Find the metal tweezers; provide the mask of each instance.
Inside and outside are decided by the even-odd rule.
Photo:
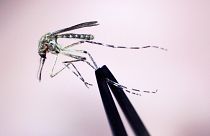
[[[118,87],[115,86],[107,81],[107,79],[109,79],[113,81],[118,83],[114,76],[113,75],[108,68],[104,65],[103,67],[99,68],[95,71],[97,81],[101,97],[106,114],[112,131],[113,136],[126,136],[128,135],[123,124],[118,111],[115,104],[110,91],[110,88],[112,92],[123,112],[129,123],[136,136],[150,136],[150,135],[140,118],[129,100],[122,89]]]

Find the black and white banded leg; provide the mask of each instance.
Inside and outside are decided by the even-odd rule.
[[[107,83],[108,82],[119,88],[123,89],[125,91],[132,94],[141,96],[141,93],[156,93],[157,91],[158,90],[152,91],[142,91],[138,89],[130,88],[129,88],[125,86],[115,82],[109,79],[107,79]],[[75,51],[86,54],[90,57],[91,61],[95,64],[96,67],[98,68],[94,59],[93,58],[90,53],[84,50],[75,50]]]
[[[80,41],[72,44],[65,47],[64,48],[66,49],[76,45],[78,45],[83,43],[87,43],[94,44],[106,47],[112,48],[127,49],[138,49],[136,50],[140,49],[153,48],[160,49],[166,51],[167,51],[167,49],[159,46],[148,45],[136,47],[131,47],[121,46],[117,46],[109,44],[107,44],[99,42],[92,41],[88,40],[83,40],[85,41]]]
[[[66,67],[67,66],[65,66],[56,72],[54,74],[54,69],[57,62],[58,55],[56,55],[56,58],[51,72],[50,77],[54,77],[64,70]],[[70,61],[73,62],[77,62],[82,60],[77,59],[75,60]]]
[[[88,52],[84,50],[73,50],[80,53],[83,53],[88,55],[88,56],[91,60],[93,64],[93,65],[89,62],[85,60],[83,61],[85,62],[95,70],[99,68],[98,67],[91,54]],[[76,45],[78,45],[83,43],[86,41],[78,41],[80,42],[73,43],[64,47],[62,50],[64,51],[68,51],[68,49]],[[81,57],[81,56],[74,55],[69,53],[62,53],[65,55],[69,56],[73,58],[77,58],[77,59]]]
[[[69,61],[65,61],[64,63],[63,61],[64,67],[60,69],[60,70],[55,73],[54,72],[54,68],[57,61],[57,56],[55,62],[56,63],[54,63],[51,74],[49,75],[52,77],[54,77],[64,70],[66,68],[70,69],[74,75],[75,75],[84,83],[87,88],[89,88],[88,85],[91,86],[93,85],[89,83],[87,82],[86,82],[82,76],[79,71],[73,63],[74,62],[84,61],[81,59]],[[69,66],[70,65],[74,66],[73,67],[76,71],[76,72],[72,70]]]
[[[95,70],[99,68],[96,63],[96,62],[93,58],[91,54],[87,51],[83,50],[74,50],[77,52],[87,54],[90,59],[92,62],[94,66],[94,70]],[[86,63],[88,63],[87,61]]]
[[[135,47],[131,47],[117,46],[106,44],[101,43],[92,41],[80,41],[76,43],[74,43],[63,48],[66,49],[67,49],[73,46],[84,43],[85,42],[93,44],[101,45],[106,47],[117,48],[134,49],[140,49],[154,47],[152,48],[157,48],[167,51],[167,49],[162,48],[158,46],[149,46]],[[141,93],[156,93],[157,91],[158,90],[152,91],[142,91],[138,89],[130,88],[129,88],[125,86],[115,82],[109,79],[107,79],[107,83],[108,82],[126,91],[127,92],[132,94],[141,96]],[[99,68],[98,67],[95,61],[90,53],[84,50],[73,50],[80,53],[82,53],[87,54],[91,60],[94,65],[94,67],[90,64],[91,63],[85,60],[87,59],[80,60],[84,62],[85,62],[89,65],[95,70]],[[82,56],[78,56],[70,54],[64,54],[73,58],[79,59],[78,58]]]
[[[125,86],[115,82],[107,78],[107,82],[112,84],[113,85],[126,91],[127,92],[132,94],[141,96],[141,93],[154,93],[152,94],[157,93],[158,90],[152,91],[142,91],[138,89],[130,88],[129,88]]]
[[[85,81],[83,77],[77,68],[72,62],[73,61],[66,61],[64,62],[63,62],[66,67],[71,70],[73,74],[77,76],[85,85],[88,89],[90,85],[91,86],[93,85]],[[70,63],[76,71],[76,72],[70,69],[72,68],[69,67]]]
[[[84,41],[79,41],[75,43],[73,43],[64,47],[63,49],[65,50],[74,46],[84,43]]]
[[[147,46],[133,47],[119,46],[112,45],[110,44],[106,44],[99,42],[91,41],[87,40],[85,41],[84,42],[92,44],[94,44],[107,47],[114,48],[129,49],[140,49],[151,48],[155,48],[160,49],[166,51],[168,50],[162,47],[156,46],[145,45]]]
[[[90,60],[93,62],[93,66],[88,60],[87,62],[86,57],[75,55],[74,55],[70,53],[62,52],[62,54],[75,59],[80,60],[84,62],[89,65],[89,66],[95,70],[97,69],[97,66],[91,55],[89,53],[89,57],[93,59]],[[81,52],[78,50],[71,50],[74,51],[81,53],[85,53],[81,51]]]

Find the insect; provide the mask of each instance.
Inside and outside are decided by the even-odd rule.
[[[84,50],[80,50],[72,49],[71,47],[82,44],[92,44],[113,48],[133,49],[156,48],[163,50],[167,50],[166,49],[158,46],[150,46],[134,47],[116,46],[93,41],[94,37],[92,34],[81,34],[69,33],[69,31],[77,29],[86,27],[90,27],[99,25],[97,21],[89,21],[91,22],[86,22],[82,23],[69,27],[50,33],[43,35],[39,41],[38,49],[38,53],[40,56],[40,64],[38,74],[38,78],[41,82],[41,77],[42,71],[46,58],[47,53],[50,53],[56,55],[56,59],[53,66],[52,71],[50,75],[51,77],[55,77],[57,75],[62,71],[67,68],[71,70],[72,70],[73,74],[77,76],[85,85],[87,87],[91,86],[93,85],[87,82],[86,82],[77,68],[74,64],[74,63],[79,62],[84,62],[95,70],[99,68],[98,67],[95,61],[92,56],[88,51]],[[63,62],[64,66],[63,68],[56,72],[54,72],[54,68],[56,64],[57,60],[59,54],[61,54],[69,57],[72,60],[65,61]],[[139,95],[140,90],[136,89],[130,89],[126,87],[108,79],[107,78],[107,82],[109,82],[116,86],[121,88],[131,93],[131,90],[133,94]],[[63,39],[61,38],[78,39],[79,41],[63,47],[58,43],[58,39]],[[141,92],[150,93],[154,93],[157,91],[151,91],[153,92],[147,91],[143,91]],[[87,57],[89,57],[91,61],[90,63],[87,59]],[[70,64],[74,69],[74,71],[70,68]],[[76,53],[82,54],[80,55],[76,55]]]

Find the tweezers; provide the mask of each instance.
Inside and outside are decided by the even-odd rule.
[[[124,92],[122,88],[118,87],[117,87],[109,82],[107,82],[107,78],[108,79],[117,83],[118,83],[114,76],[113,75],[108,68],[105,65],[100,68],[98,68],[95,72],[96,77],[98,86],[103,104],[112,133],[115,136],[126,136],[128,135],[123,124],[116,106],[113,99],[112,95],[113,94],[122,110],[136,136],[150,136],[150,135],[140,118],[137,113],[133,106]],[[111,95],[110,89],[113,93]]]

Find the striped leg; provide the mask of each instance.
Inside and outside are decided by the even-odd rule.
[[[92,62],[94,66],[95,67],[91,66],[94,70],[98,69],[98,67],[95,60],[93,59],[92,55],[88,52],[84,50],[73,50],[80,53],[82,53],[87,54],[90,59]],[[89,66],[90,64],[90,63],[86,61],[86,64],[87,62]]]
[[[132,94],[141,96],[141,93],[156,93],[157,91],[158,90],[152,91],[142,91],[138,89],[130,88],[129,88],[125,86],[115,82],[109,79],[107,79],[107,83],[108,82],[114,85],[119,88],[121,88],[127,92]],[[92,61],[94,63],[95,63],[96,67],[97,68],[98,68],[95,62],[92,57],[87,51],[81,50],[74,50],[81,53],[88,54],[88,55]]]
[[[59,72],[53,73],[55,65],[57,61],[57,56],[54,64],[54,65],[52,69],[52,72],[50,76],[53,77],[55,77],[57,75],[66,68],[70,69],[71,70],[73,74],[77,76],[85,85],[88,89],[89,87],[87,86],[91,86],[93,85],[89,83],[84,80],[84,79],[76,67],[73,63],[74,62],[83,61],[83,59],[74,60],[70,61],[66,61],[62,63],[65,65],[65,66],[58,71]],[[72,70],[71,69],[69,66],[71,64],[76,71],[76,72]]]
[[[85,85],[87,88],[89,88],[89,86],[92,86],[93,85],[87,82],[84,80],[83,76],[81,74],[75,65],[72,63],[72,61],[65,61],[64,64],[69,69],[72,71],[73,74],[76,75]],[[71,64],[76,71],[76,72],[70,69],[69,65]],[[81,60],[82,61],[82,60]],[[77,73],[76,73],[77,72]]]
[[[85,62],[95,70],[98,68],[98,67],[92,56],[89,52],[82,50],[74,50],[74,51],[87,54],[93,63],[93,65],[90,65],[92,64],[84,59],[83,62]],[[78,45],[83,43],[86,41],[80,41],[66,46],[62,49],[65,51],[68,51],[68,48],[70,48],[76,45]],[[82,56],[72,55],[74,54],[64,53],[63,54],[71,57],[74,58],[78,59],[78,57],[82,58],[80,57]]]
[[[62,68],[58,71],[55,73],[54,74],[54,69],[57,62],[58,55],[57,55],[52,69],[50,76],[52,78],[59,74],[61,72],[66,68],[66,66]],[[79,59],[75,59],[77,60],[73,60],[70,62],[77,62],[82,60]]]
[[[77,45],[84,43],[84,41],[78,41],[80,42],[73,43],[64,47],[63,49],[65,50],[74,46]]]
[[[79,55],[75,55],[68,53],[64,52],[60,52],[63,54],[70,57],[75,59],[79,59],[84,62],[86,63],[95,70],[98,68],[95,62],[90,54],[89,55],[89,56],[91,59],[94,65],[94,66],[89,62],[86,60],[86,57],[78,56]],[[77,50],[73,50],[71,51],[75,51],[81,53],[83,53],[87,51]]]
[[[111,83],[113,85],[126,91],[127,92],[132,94],[141,96],[141,93],[154,93],[152,94],[157,93],[158,90],[152,91],[142,91],[138,89],[130,88],[127,87],[113,81],[109,79],[107,79],[107,82]]]
[[[117,46],[111,45],[110,44],[106,44],[98,42],[96,42],[87,40],[85,41],[84,42],[92,44],[94,44],[107,47],[113,48],[117,48],[132,49],[138,49],[151,48],[155,48],[160,49],[166,51],[167,51],[167,49],[157,46],[148,46],[150,45],[147,46],[133,47]]]
[[[136,50],[148,48],[153,48],[160,49],[166,51],[167,51],[167,49],[159,46],[150,46],[150,45],[135,47],[131,47],[121,46],[117,46],[109,44],[107,44],[99,42],[92,41],[88,40],[83,40],[85,41],[80,41],[76,43],[74,43],[63,48],[66,49],[76,45],[81,44],[86,42],[87,43],[94,44],[106,47],[114,48],[129,49],[135,49]]]

